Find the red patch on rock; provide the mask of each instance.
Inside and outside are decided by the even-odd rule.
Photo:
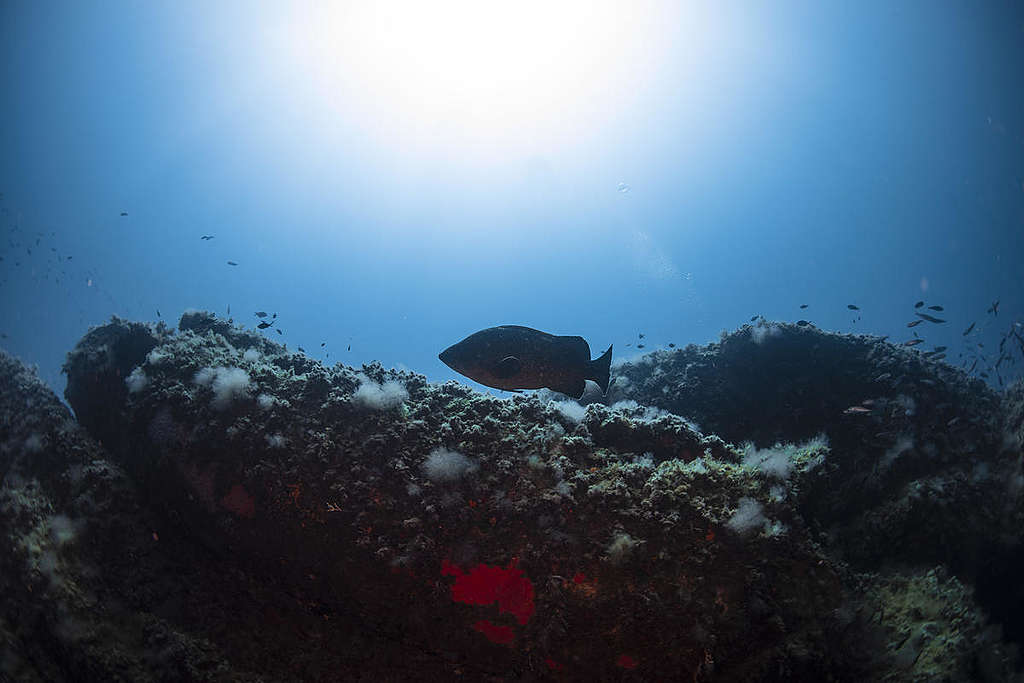
[[[509,644],[513,642],[514,638],[514,632],[512,627],[506,626],[496,625],[488,620],[482,620],[477,622],[473,626],[474,629],[484,634],[487,638],[493,642],[501,644]]]
[[[552,658],[549,657],[545,659],[545,662],[549,668],[554,671],[561,671],[565,668],[561,664]]]
[[[441,575],[456,575],[456,581],[452,588],[452,597],[455,601],[473,605],[489,605],[497,601],[500,613],[510,612],[520,624],[526,624],[534,612],[534,589],[532,584],[522,571],[515,568],[515,559],[505,568],[489,565],[479,564],[468,573],[464,573],[456,566],[445,561]]]
[[[533,585],[523,572],[515,567],[516,562],[514,558],[506,568],[491,565],[479,564],[467,573],[445,559],[442,565],[442,576],[456,576],[456,582],[452,587],[452,600],[470,605],[485,606],[497,603],[500,613],[511,613],[520,625],[525,625],[535,612]],[[493,642],[510,643],[514,635],[510,627],[495,625],[485,619],[473,625]]]
[[[630,656],[626,654],[621,654],[616,661],[616,665],[622,668],[628,669],[632,669],[636,667],[637,663],[635,659]]]

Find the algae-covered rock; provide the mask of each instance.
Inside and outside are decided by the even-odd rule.
[[[1019,471],[1019,442],[981,434],[988,423],[1011,430],[1013,411],[982,414],[1000,398],[879,342],[781,326],[757,336],[746,327],[717,345],[660,353],[620,368],[609,404],[581,406],[540,393],[499,398],[378,365],[329,367],[205,312],[183,315],[177,330],[118,320],[89,332],[67,358],[68,398],[78,422],[11,358],[2,364],[7,424],[0,464],[4,593],[16,596],[1,614],[7,648],[4,673],[31,680],[71,680],[80,669],[102,679],[159,680],[510,680],[918,680],[942,670],[948,681],[1013,674],[1016,654],[989,622],[970,586],[996,556],[1010,558],[1021,540],[1012,522],[1021,500],[1003,478]],[[955,419],[953,426],[932,435],[934,424]]]

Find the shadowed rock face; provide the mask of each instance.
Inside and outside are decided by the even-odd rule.
[[[610,402],[627,399],[689,417],[707,431],[732,442],[753,441],[764,447],[779,441],[799,441],[824,432],[834,441],[862,442],[864,421],[875,424],[901,417],[900,429],[919,433],[945,431],[948,421],[958,418],[955,430],[983,448],[997,448],[1002,434],[999,398],[987,385],[942,362],[930,361],[920,352],[865,335],[841,335],[785,323],[772,323],[755,327],[747,325],[713,345],[649,353],[643,361],[623,365],[617,369]],[[901,416],[889,415],[883,407],[873,407],[868,420],[842,412],[865,401],[899,402]]]
[[[987,385],[946,364],[928,360],[922,353],[869,336],[828,334],[814,328],[781,323],[763,323],[755,327],[747,325],[713,345],[652,353],[639,362],[619,366],[609,401],[633,400],[690,418],[704,430],[733,443],[749,441],[763,447],[809,439],[820,433],[828,437],[832,452],[828,463],[833,473],[801,491],[801,512],[842,546],[843,558],[868,569],[886,560],[941,562],[972,576],[992,561],[988,553],[1001,545],[994,530],[1006,528],[1005,509],[994,509],[987,496],[1006,500],[1005,482],[1014,480],[1016,465],[1004,446],[1008,426],[1000,399]],[[972,521],[964,526],[960,514],[971,509]]]
[[[47,390],[12,358],[0,356],[2,425],[0,513],[0,627],[6,635],[0,674],[23,680],[289,680],[606,679],[632,673],[644,679],[752,680],[970,678],[983,666],[996,680],[1007,677],[1015,662],[971,597],[971,583],[993,560],[1012,557],[1020,545],[1021,494],[1006,483],[1019,478],[1019,444],[1003,438],[1019,407],[1000,413],[999,396],[876,341],[787,328],[757,343],[745,328],[715,345],[657,354],[619,369],[613,391],[639,404],[591,405],[581,417],[530,395],[497,400],[453,383],[431,385],[414,373],[323,365],[208,314],[184,315],[177,331],[118,320],[89,332],[67,359],[68,398],[85,432]],[[820,432],[829,438],[772,450],[733,447],[729,441],[802,442]],[[401,384],[400,401],[364,400]],[[869,411],[842,412],[869,399]]]
[[[78,421],[94,439],[107,443],[118,443],[124,438],[123,416],[119,408],[126,400],[128,391],[125,381],[133,369],[143,363],[147,354],[156,346],[156,339],[146,324],[115,320],[109,325],[92,328],[69,355],[63,369],[69,380],[64,396],[74,409]]]

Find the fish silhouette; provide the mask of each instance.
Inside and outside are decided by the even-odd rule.
[[[581,336],[560,336],[517,325],[504,325],[481,330],[442,351],[438,358],[455,371],[485,386],[506,390],[547,388],[577,398],[584,394],[586,380],[593,380],[606,393],[608,389],[612,351],[611,345],[599,358],[592,360],[589,344]]]

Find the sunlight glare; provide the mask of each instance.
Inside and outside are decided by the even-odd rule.
[[[292,14],[282,36],[284,79],[302,81],[317,105],[350,123],[385,137],[392,144],[422,146],[468,144],[498,153],[516,146],[561,146],[569,139],[585,142],[632,102],[664,57],[665,45],[658,43],[663,17],[647,3],[521,1],[516,3],[462,0],[403,2],[386,0],[377,2],[309,6]]]

